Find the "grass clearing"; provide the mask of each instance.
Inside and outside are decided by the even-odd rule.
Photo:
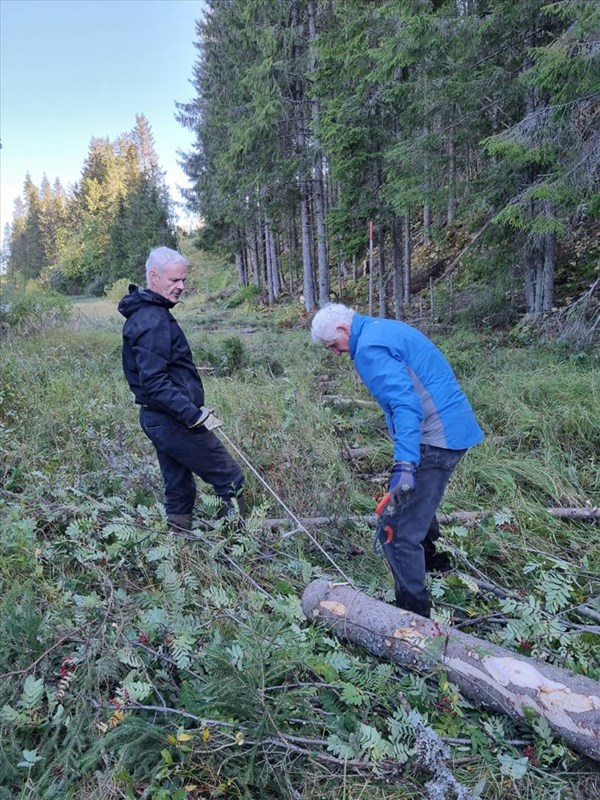
[[[482,798],[593,798],[600,788],[596,768],[551,735],[541,722],[515,722],[474,707],[446,682],[441,670],[418,676],[344,645],[304,620],[298,598],[309,580],[336,570],[304,532],[262,528],[261,519],[286,515],[255,475],[245,469],[253,514],[243,535],[219,525],[190,542],[166,535],[159,473],[151,447],[142,435],[120,365],[120,325],[112,301],[83,302],[69,326],[9,339],[3,350],[4,377],[0,407],[0,445],[3,463],[0,628],[0,798],[103,800],[108,797],[184,800],[194,798],[362,798],[423,798],[428,776],[414,752],[414,733],[398,709],[398,691],[450,745],[452,774]],[[473,527],[446,526],[444,540],[465,573],[471,563],[491,582],[518,596],[510,603],[451,574],[430,579],[439,620],[473,623],[473,634],[600,679],[597,630],[575,609],[599,596],[597,528],[585,522],[562,522],[547,515],[546,506],[598,504],[599,400],[597,361],[541,348],[522,349],[490,337],[459,333],[437,340],[452,362],[487,432],[486,442],[469,453],[451,482],[442,510],[493,511]],[[392,584],[384,562],[372,552],[373,527],[346,521],[349,515],[372,514],[375,493],[384,489],[391,450],[380,411],[372,405],[332,403],[327,397],[370,400],[347,363],[312,346],[303,318],[293,307],[274,315],[249,302],[225,309],[226,300],[198,297],[178,309],[199,365],[210,368],[204,375],[208,403],[220,412],[227,434],[279,496],[299,516],[332,516],[332,525],[314,530],[314,538],[362,590],[389,601]],[[375,447],[365,461],[345,458],[348,447]],[[215,506],[206,493],[198,502],[197,518]]]

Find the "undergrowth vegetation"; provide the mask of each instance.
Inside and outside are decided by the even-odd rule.
[[[572,800],[597,797],[600,785],[594,764],[573,752],[538,717],[520,723],[471,704],[439,667],[421,675],[379,660],[307,622],[300,607],[301,592],[314,577],[350,578],[378,600],[392,600],[392,585],[384,563],[372,550],[374,496],[385,488],[392,449],[380,414],[346,362],[312,346],[303,315],[292,305],[274,312],[261,309],[254,295],[202,304],[200,297],[178,309],[205,383],[208,402],[224,420],[227,442],[244,461],[251,516],[243,533],[221,522],[200,526],[215,513],[215,499],[205,491],[198,499],[195,531],[189,539],[167,533],[161,502],[161,481],[153,451],[140,430],[120,364],[120,324],[108,302],[105,317],[86,320],[84,305],[74,324],[11,337],[4,348],[0,424],[2,464],[0,579],[0,800],[102,800],[113,797],[176,800],[199,798],[413,798],[445,796],[427,764],[418,732],[424,725],[441,737],[453,776],[476,797]],[[443,545],[452,554],[457,569],[430,579],[436,618],[516,651],[600,680],[597,529],[591,522],[553,518],[547,508],[594,505],[599,495],[600,412],[598,367],[593,355],[575,355],[466,331],[436,338],[454,366],[486,432],[486,441],[468,454],[451,483],[441,511],[486,511],[474,525],[445,525]],[[288,516],[282,503],[298,517],[330,517],[329,525],[304,531]]]

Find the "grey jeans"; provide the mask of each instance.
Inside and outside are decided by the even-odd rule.
[[[388,522],[393,530],[393,538],[386,544],[387,534],[380,528],[379,539],[394,578],[397,606],[429,617],[430,603],[425,583],[425,556],[423,543],[434,520],[436,511],[453,472],[466,451],[445,449],[429,445],[421,445],[420,460],[416,473],[416,490],[407,494],[396,506],[393,516]]]

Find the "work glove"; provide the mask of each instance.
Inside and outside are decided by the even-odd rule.
[[[204,406],[200,407],[200,416],[196,422],[190,428],[195,429],[201,427],[209,431],[222,426],[222,421],[216,416],[212,410]]]
[[[388,487],[390,495],[390,503],[394,506],[404,497],[415,490],[416,484],[415,471],[416,473],[416,467],[413,463],[404,461],[394,462]]]

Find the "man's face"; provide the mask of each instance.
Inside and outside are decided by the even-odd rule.
[[[331,352],[339,356],[349,351],[349,346],[350,330],[348,325],[341,325],[336,328],[337,335],[335,339],[325,343],[326,348]]]
[[[159,271],[151,270],[149,274],[150,279],[149,284],[150,289],[173,303],[178,303],[185,287],[185,283],[187,275],[187,266],[181,263],[170,263],[163,266]]]

